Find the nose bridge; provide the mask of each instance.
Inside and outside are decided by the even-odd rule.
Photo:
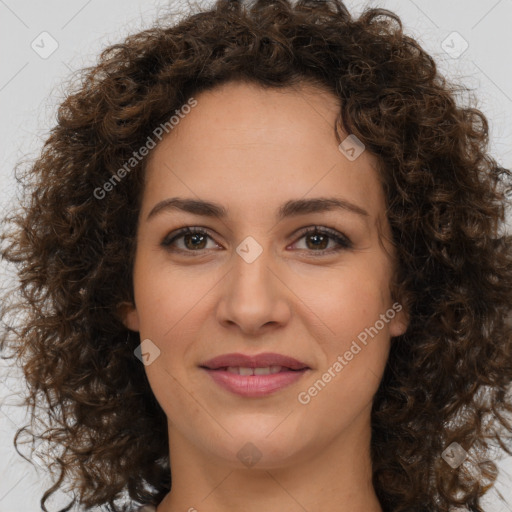
[[[271,265],[271,251],[268,239],[263,240],[263,235],[247,235],[239,244],[236,248],[236,254],[234,258],[233,267],[232,285],[236,287],[238,292],[250,295],[251,289],[253,289],[253,294],[257,294],[267,290],[272,286],[270,277],[272,274],[269,269]]]
[[[280,289],[279,280],[272,269],[274,267],[269,238],[263,239],[263,235],[259,236],[249,235],[242,240],[236,248],[236,253],[233,258],[231,271],[228,275],[223,292],[219,312],[221,322],[236,323],[244,332],[255,332],[264,325],[269,323],[282,322],[286,319],[288,310]]]

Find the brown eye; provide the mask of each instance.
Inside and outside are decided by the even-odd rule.
[[[213,240],[205,230],[196,228],[187,227],[171,234],[162,241],[162,246],[169,248],[174,247],[176,242],[181,239],[183,240],[184,247],[177,247],[177,251],[192,252],[198,252],[206,249],[206,246],[208,238]]]
[[[310,229],[302,232],[300,239],[305,238],[306,240],[306,249],[320,254],[337,252],[344,249],[348,249],[352,248],[352,244],[348,237],[337,231],[329,228],[322,228],[315,226],[314,229]],[[326,249],[330,241],[334,241],[336,245],[334,249]]]

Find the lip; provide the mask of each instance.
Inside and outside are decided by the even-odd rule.
[[[224,389],[244,397],[261,397],[269,395],[289,386],[300,379],[310,368],[304,363],[293,358],[279,354],[271,353],[264,353],[253,356],[235,353],[218,356],[203,363],[199,366],[208,373],[215,383]],[[226,370],[229,366],[252,368],[258,368],[272,366],[283,366],[283,371],[274,374],[245,376],[232,373]]]
[[[285,356],[281,354],[273,353],[263,353],[251,356],[239,353],[231,353],[215,357],[199,365],[207,369],[216,370],[229,367],[237,367],[258,368],[272,366],[281,366],[293,370],[309,369],[308,365],[291,357]]]

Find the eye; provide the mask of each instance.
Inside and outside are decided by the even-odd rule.
[[[302,231],[301,231],[299,240],[305,237],[306,243],[306,248],[308,249],[312,247],[320,250],[309,251],[319,253],[318,255],[321,256],[327,253],[331,253],[338,252],[345,249],[351,249],[353,245],[349,238],[343,234],[331,228],[314,226],[313,228],[309,227]],[[334,241],[336,245],[333,249],[327,250],[326,247],[330,241]]]
[[[314,226],[313,227],[305,228],[301,231],[299,240],[305,237],[306,241],[306,249],[313,249],[307,252],[319,253],[319,256],[329,253],[337,252],[345,249],[349,249],[353,247],[352,243],[349,238],[337,231],[330,228]],[[196,227],[186,227],[168,235],[160,244],[170,251],[175,252],[201,253],[208,248],[205,247],[209,238],[216,243],[205,229]],[[329,250],[325,248],[333,241],[337,245]],[[176,242],[183,240],[185,247],[177,247]]]
[[[204,250],[204,246],[208,238],[213,239],[204,229],[192,227],[185,227],[169,235],[162,241],[161,245],[171,250],[176,250],[172,248],[177,240],[182,239],[185,244],[185,248],[178,247],[178,252],[198,252]]]

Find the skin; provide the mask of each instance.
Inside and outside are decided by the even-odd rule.
[[[150,154],[139,221],[134,272],[135,304],[127,307],[123,315],[125,325],[156,345],[161,352],[145,369],[155,397],[167,415],[173,489],[158,506],[157,512],[197,511],[220,512],[302,511],[381,512],[371,481],[370,426],[371,405],[387,360],[392,337],[403,333],[408,325],[404,310],[394,316],[308,404],[300,404],[297,397],[327,372],[363,330],[372,326],[393,304],[389,289],[393,260],[383,192],[378,177],[376,158],[366,150],[352,162],[340,151],[332,129],[339,109],[337,97],[312,85],[268,91],[251,83],[231,82],[196,96],[197,104]],[[276,352],[296,358],[311,368],[297,383],[263,398],[243,398],[219,387],[198,365],[214,356],[234,352],[249,354]],[[367,210],[367,217],[345,210],[309,213],[276,221],[276,210],[289,199],[336,196]],[[172,196],[215,201],[228,209],[228,217],[223,220],[167,209],[147,219],[154,205]],[[322,244],[298,231],[315,225],[335,229],[350,239],[353,247],[332,252],[339,245],[330,237]],[[184,226],[205,228],[211,238],[180,237],[173,248],[162,246],[163,239]],[[235,250],[248,235],[262,247],[262,254],[249,264]],[[250,468],[236,454],[248,441],[256,447],[262,458]]]

